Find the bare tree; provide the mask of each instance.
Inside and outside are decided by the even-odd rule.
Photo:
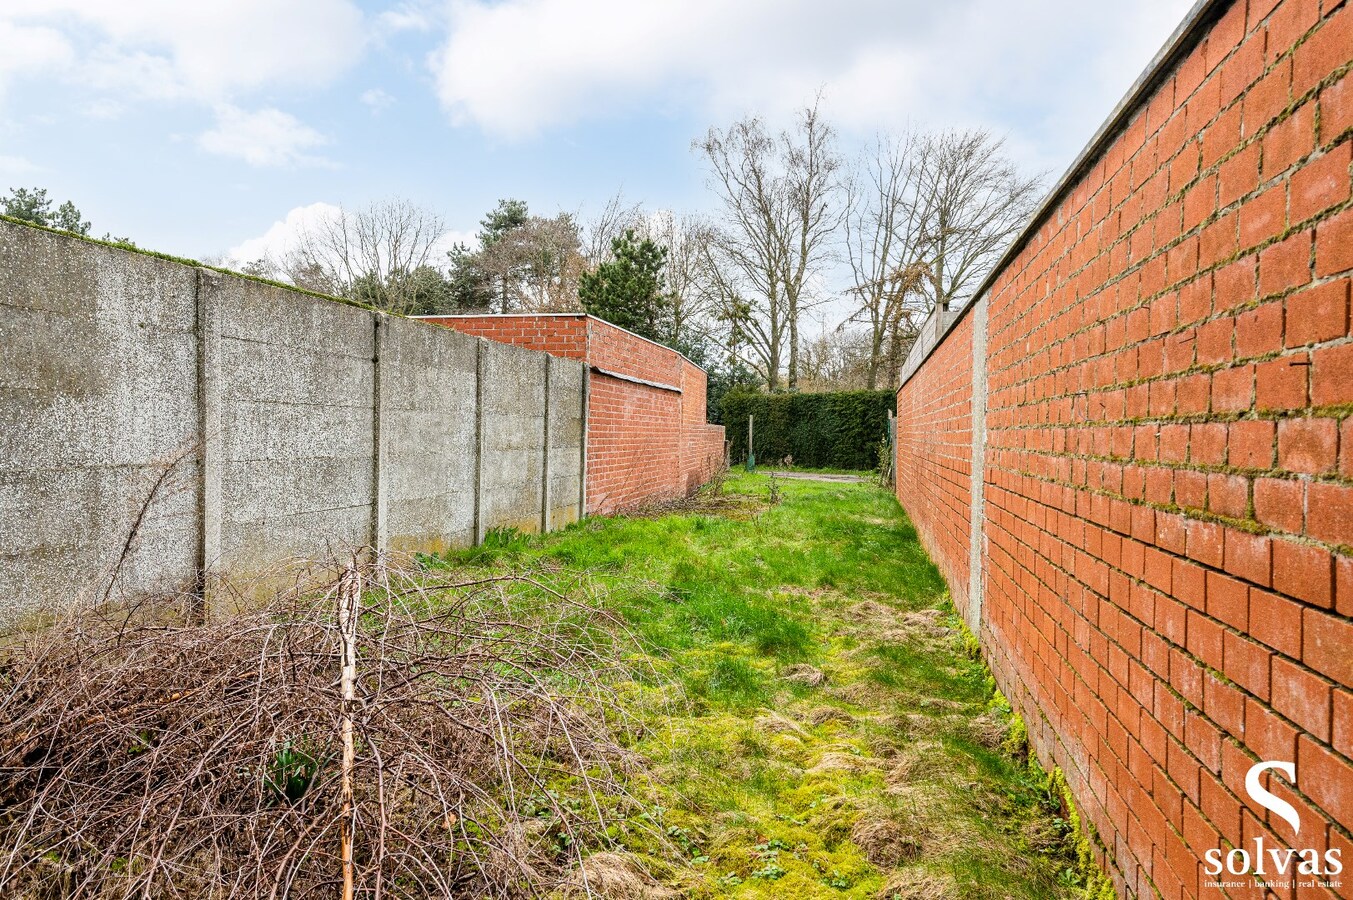
[[[1028,218],[1037,202],[1041,176],[1025,177],[1004,154],[1003,141],[982,130],[947,131],[930,138],[922,189],[928,197],[930,225],[927,235],[931,243],[929,274],[931,303],[947,309],[966,300]]]
[[[782,133],[780,142],[786,164],[785,183],[789,213],[789,227],[786,237],[790,251],[781,255],[789,337],[788,386],[792,390],[798,386],[799,325],[801,314],[814,300],[808,296],[808,282],[829,260],[835,233],[842,219],[842,212],[838,204],[836,175],[841,163],[835,147],[835,131],[822,119],[816,102],[800,112],[797,134]]]
[[[363,283],[382,285],[384,305],[395,312],[404,313],[413,307],[412,282],[407,276],[432,264],[436,246],[445,232],[443,220],[435,213],[404,199],[389,199],[375,202],[359,210],[340,209],[338,213],[312,224],[299,234],[296,248],[283,263],[283,272],[299,287],[335,295],[352,296]]]
[[[876,389],[886,366],[889,370],[908,334],[913,334],[928,312],[929,300],[920,288],[921,277],[927,270],[933,197],[923,186],[930,153],[928,140],[912,132],[896,137],[879,136],[856,163],[845,182],[847,205],[843,231],[847,258],[855,281],[851,289],[860,305],[842,327],[861,320],[866,324],[869,353],[866,365],[866,388]]]
[[[838,327],[822,331],[815,337],[803,343],[801,364],[800,385],[802,389],[812,391],[830,391],[872,389],[867,383],[870,354],[870,336],[863,330]]]
[[[724,133],[712,128],[698,145],[708,159],[713,173],[712,181],[724,204],[722,227],[715,230],[707,266],[718,305],[718,314],[729,326],[733,345],[745,343],[752,355],[751,364],[772,391],[779,386],[786,335],[786,311],[779,276],[784,248],[781,236],[783,211],[775,176],[769,169],[775,146],[760,119],[752,118],[736,123]]]
[[[712,335],[711,317],[715,304],[715,295],[705,270],[709,246],[713,233],[712,225],[698,216],[682,215],[669,210],[662,210],[643,218],[636,233],[669,250],[663,272],[672,305],[672,331],[668,343],[685,348],[706,342]]]
[[[613,241],[623,235],[628,228],[642,233],[645,225],[642,204],[628,202],[621,191],[617,191],[606,203],[596,216],[586,221],[580,230],[582,247],[589,263],[593,267],[611,259]]]
[[[711,170],[711,183],[724,205],[721,227],[713,233],[711,260],[720,315],[737,331],[753,354],[752,364],[772,391],[780,386],[783,371],[789,388],[797,387],[797,349],[799,318],[810,301],[808,285],[822,271],[830,252],[830,240],[839,221],[835,173],[839,163],[834,147],[834,135],[814,106],[801,112],[796,129],[772,138],[761,119],[754,117],[737,122],[725,131],[713,128],[695,145],[705,155]]]
[[[1002,142],[983,131],[949,131],[931,135],[907,133],[897,137],[878,137],[845,181],[849,207],[843,233],[859,306],[848,322],[863,321],[870,329],[869,385],[896,384],[902,358],[924,318],[937,306],[947,309],[964,303],[1033,210],[1040,178],[1024,178],[1002,152]]]

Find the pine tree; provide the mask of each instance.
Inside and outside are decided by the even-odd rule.
[[[582,274],[579,285],[579,300],[587,312],[646,338],[664,343],[672,339],[673,303],[667,290],[664,271],[669,250],[646,238],[638,242],[632,228],[612,241],[612,259],[599,265],[594,271]]]
[[[80,211],[68,200],[52,211],[52,202],[45,189],[11,188],[10,195],[0,199],[0,212],[9,217],[48,227],[85,235],[89,234],[91,223],[83,220]]]

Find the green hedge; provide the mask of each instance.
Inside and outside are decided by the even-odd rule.
[[[758,465],[778,464],[787,456],[792,456],[794,466],[864,470],[876,467],[878,442],[886,437],[888,412],[895,409],[895,397],[891,391],[851,391],[853,392],[760,394],[748,393],[730,393],[723,398],[723,418],[733,461],[745,461],[747,453],[747,428],[749,415],[755,416],[754,431],[755,450]]]

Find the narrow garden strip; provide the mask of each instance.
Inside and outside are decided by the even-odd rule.
[[[772,481],[764,476],[740,474],[695,502],[647,516],[595,519],[542,539],[500,533],[487,546],[454,554],[447,564],[500,570],[543,569],[597,597],[629,624],[645,657],[626,668],[652,675],[620,690],[626,713],[644,723],[630,749],[644,761],[633,795],[643,807],[610,823],[607,845],[584,857],[592,886],[613,897],[668,897],[1053,898],[1095,894],[1103,882],[1084,849],[1059,781],[1028,765],[1023,735],[947,599],[945,585],[894,499],[875,485]]]

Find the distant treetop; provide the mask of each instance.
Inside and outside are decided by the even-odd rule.
[[[0,210],[9,217],[43,226],[67,231],[88,236],[92,223],[83,220],[80,212],[69,199],[53,210],[53,202],[48,196],[46,189],[11,188],[9,196],[0,199]]]

